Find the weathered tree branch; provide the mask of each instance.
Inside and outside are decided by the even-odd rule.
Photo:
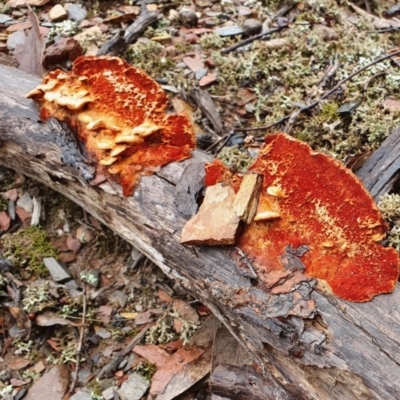
[[[179,236],[186,219],[174,206],[174,189],[186,165],[208,159],[207,155],[197,151],[192,159],[165,167],[158,174],[143,178],[132,197],[123,198],[118,187],[105,183],[101,187],[88,185],[76,170],[64,164],[54,133],[47,124],[39,123],[36,107],[23,96],[38,84],[38,79],[10,67],[0,66],[0,164],[13,169],[41,182],[65,195],[81,206],[149,257],[169,276],[178,281],[201,301],[205,303],[262,365],[277,399],[384,399],[397,398],[400,391],[400,354],[398,350],[400,342],[400,292],[397,288],[392,294],[379,296],[370,302],[362,304],[350,303],[316,292],[310,282],[301,282],[294,292],[277,295],[260,289],[235,262],[236,250],[229,248],[186,247],[179,244]],[[317,308],[312,318],[301,318],[299,296],[303,302],[312,296]],[[366,175],[374,177],[375,165]],[[367,182],[372,189],[377,182]],[[390,185],[380,185],[388,190]]]

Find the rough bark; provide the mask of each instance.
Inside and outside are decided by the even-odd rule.
[[[377,202],[382,195],[391,191],[397,184],[399,179],[400,165],[400,139],[400,130],[397,130],[388,137],[377,151],[371,156],[357,173],[359,177],[364,183]]]
[[[303,281],[294,292],[277,295],[261,290],[234,260],[237,256],[235,249],[227,248],[186,247],[179,244],[179,236],[187,217],[179,213],[174,202],[174,189],[186,165],[207,159],[208,155],[198,152],[188,161],[166,166],[158,174],[143,178],[132,197],[123,198],[118,187],[107,183],[99,186],[90,186],[75,169],[63,163],[56,135],[47,124],[39,123],[36,109],[31,101],[25,99],[24,94],[39,84],[37,79],[12,68],[0,66],[0,164],[13,169],[41,182],[65,195],[84,208],[149,257],[169,276],[178,281],[199,299],[206,304],[263,367],[267,379],[282,399],[385,399],[398,398],[400,393],[400,351],[400,292],[397,288],[392,294],[379,296],[370,302],[361,304],[351,303],[317,292],[310,281]],[[317,309],[310,317],[304,319],[296,309],[295,295],[305,301],[311,297],[315,300]],[[370,188],[383,177],[378,173],[376,182],[368,183]],[[373,176],[375,166],[366,176]]]

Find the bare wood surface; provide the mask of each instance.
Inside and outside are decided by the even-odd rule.
[[[383,143],[379,149],[371,156],[357,173],[360,179],[362,179],[365,185],[371,193],[375,200],[378,201],[382,195],[391,191],[396,185],[399,179],[400,165],[400,129],[391,134]]]
[[[254,400],[279,399],[279,393],[276,393],[274,389],[265,378],[262,373],[256,372],[253,367],[248,366],[243,368],[231,365],[219,365],[209,379],[212,393],[224,398],[239,400]]]
[[[208,159],[207,155],[196,151],[193,158],[182,163],[168,165],[156,175],[142,179],[133,196],[129,198],[122,198],[118,186],[107,183],[100,187],[90,186],[75,169],[63,163],[55,133],[47,125],[38,121],[37,111],[32,102],[23,96],[38,84],[38,79],[10,67],[0,66],[0,164],[13,169],[43,183],[73,200],[149,257],[169,276],[178,281],[196,297],[207,305],[264,368],[264,375],[282,399],[396,399],[400,393],[400,351],[400,292],[397,288],[392,294],[379,296],[370,302],[362,304],[350,303],[314,291],[312,282],[302,282],[293,293],[275,295],[257,287],[234,261],[235,249],[227,248],[186,247],[179,244],[180,233],[187,218],[177,210],[174,200],[174,189],[186,165]],[[303,301],[311,297],[316,301],[316,309],[312,316],[302,319],[296,309],[298,295]],[[374,187],[372,181],[367,187]],[[374,167],[369,174],[373,175]]]

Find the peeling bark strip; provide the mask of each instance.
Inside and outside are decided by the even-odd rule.
[[[272,297],[252,284],[249,278],[233,261],[234,256],[239,257],[234,249],[200,247],[195,250],[179,244],[179,234],[187,218],[178,212],[174,203],[175,187],[185,166],[195,162],[210,161],[209,157],[197,151],[192,159],[166,166],[158,174],[142,179],[133,197],[125,198],[117,195],[118,189],[105,182],[99,187],[88,185],[77,170],[63,163],[60,149],[56,142],[56,134],[47,125],[38,122],[38,114],[31,101],[23,97],[39,83],[37,79],[12,68],[0,66],[0,163],[41,182],[65,195],[80,205],[149,257],[170,277],[178,281],[212,310],[215,314],[264,367],[265,373],[275,387],[280,387],[289,399],[396,399],[400,392],[400,305],[400,289],[396,289],[389,295],[379,296],[367,303],[350,303],[314,291],[304,283],[297,290],[310,294],[318,307],[316,315],[308,319],[285,316],[285,311],[292,307],[294,296],[290,293]],[[383,163],[378,163],[376,168],[382,167]],[[274,318],[278,310],[280,317]]]

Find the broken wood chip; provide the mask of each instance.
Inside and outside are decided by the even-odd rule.
[[[187,222],[182,232],[181,239],[181,244],[198,245],[229,245],[234,244],[240,220],[234,210],[235,193],[231,186],[224,184],[217,184],[207,188],[203,203],[200,208],[198,213]]]
[[[255,173],[250,173],[245,175],[243,179],[239,190],[235,198],[233,206],[236,214],[240,219],[247,223],[251,223],[257,211],[258,201],[259,197],[262,183],[262,175]]]

